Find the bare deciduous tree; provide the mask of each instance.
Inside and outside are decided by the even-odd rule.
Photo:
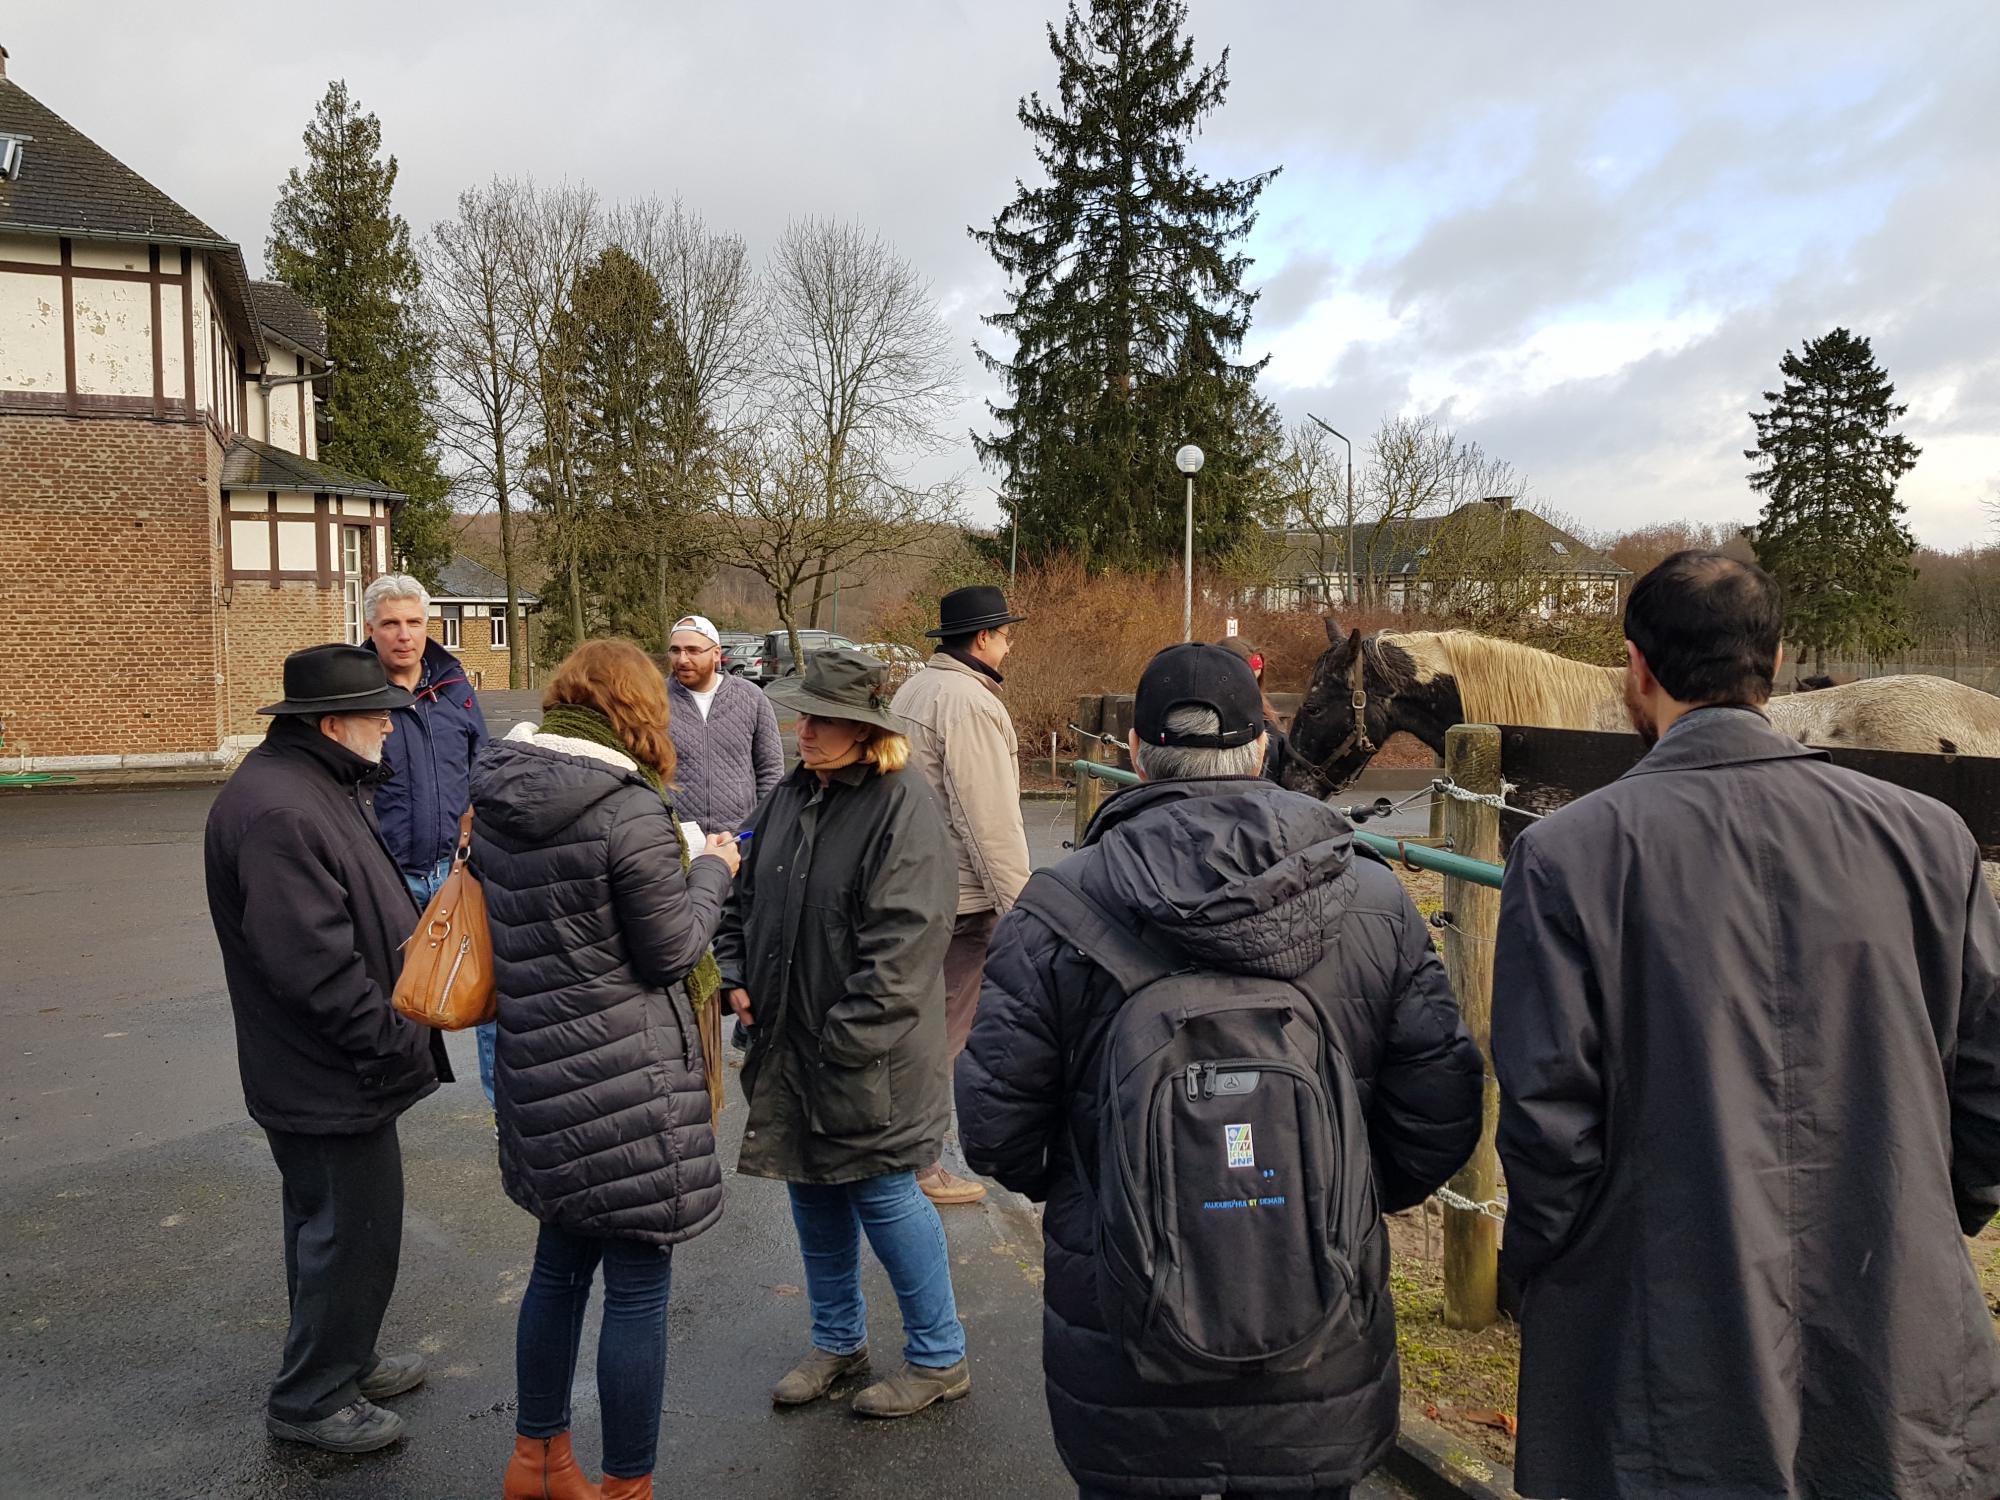
[[[1357,510],[1365,544],[1356,563],[1363,575],[1364,595],[1371,604],[1380,602],[1381,582],[1388,561],[1415,522],[1444,514],[1469,501],[1496,496],[1518,496],[1522,485],[1509,464],[1488,457],[1478,443],[1460,437],[1432,416],[1385,418],[1370,443],[1370,463]]]
[[[510,281],[516,269],[512,246],[522,190],[518,184],[498,179],[460,193],[455,217],[436,223],[419,251],[424,273],[422,314],[436,348],[433,418],[454,472],[455,487],[497,507],[505,588],[510,689],[522,687],[527,650],[521,625],[513,517],[514,491],[522,464],[522,436],[531,403],[521,327],[512,313],[520,298]]]
[[[904,466],[911,456],[944,447],[941,423],[956,405],[960,395],[948,331],[923,278],[879,237],[852,223],[807,218],[789,224],[772,255],[765,276],[766,341],[762,378],[767,451],[779,431],[789,454],[817,465],[814,493],[821,517],[833,533],[845,531],[850,513],[866,527],[866,513],[888,496],[912,495],[919,510],[955,505],[955,485],[927,495],[906,486]],[[829,580],[840,568],[829,553],[809,570],[809,619],[815,626]]]
[[[1333,449],[1327,432],[1309,421],[1291,427],[1279,463],[1279,481],[1285,491],[1285,523],[1288,553],[1303,550],[1290,544],[1290,534],[1299,534],[1309,555],[1310,577],[1325,580],[1349,572],[1350,538],[1361,517],[1359,498],[1348,486],[1344,456]],[[1301,599],[1301,604],[1334,603],[1330,587],[1324,600]]]
[[[601,242],[600,218],[595,194],[589,188],[562,183],[545,189],[530,182],[520,188],[508,248],[509,320],[517,338],[521,377],[528,396],[530,490],[548,515],[541,542],[550,562],[564,577],[572,643],[586,638],[582,568],[591,523],[578,460],[581,436],[577,399],[580,370],[576,341],[564,333],[577,282]]]
[[[751,572],[771,589],[778,618],[788,637],[794,663],[803,664],[798,617],[802,602],[817,598],[828,575],[851,571],[864,574],[889,557],[948,547],[958,536],[959,495],[955,485],[912,488],[872,480],[844,486],[837,505],[826,504],[826,457],[804,432],[779,428],[752,433],[733,446],[725,462],[720,560]]]

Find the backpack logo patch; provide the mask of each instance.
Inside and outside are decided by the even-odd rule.
[[[1249,1123],[1225,1125],[1227,1157],[1227,1167],[1232,1168],[1255,1168],[1253,1130]]]

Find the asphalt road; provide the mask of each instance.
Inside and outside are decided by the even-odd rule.
[[[433,1364],[429,1384],[398,1402],[414,1433],[397,1451],[345,1460],[272,1443],[261,1430],[262,1391],[276,1363],[285,1320],[277,1175],[261,1135],[243,1116],[229,1015],[201,886],[200,831],[214,788],[0,797],[0,1028],[0,1495],[46,1497],[435,1500],[493,1495],[511,1440],[513,1314],[529,1267],[535,1225],[500,1192],[488,1113],[473,1081],[447,1086],[404,1118],[408,1206],[402,1275],[384,1347],[424,1349]],[[1040,1384],[1039,1234],[1024,1205],[1007,1195],[945,1214],[960,1304],[970,1335],[976,1392],[970,1400],[900,1424],[861,1424],[841,1401],[779,1416],[765,1392],[807,1342],[801,1271],[781,1188],[729,1175],[730,1207],[718,1227],[676,1253],[659,1474],[670,1491],[735,1496],[1056,1497],[1074,1494],[1052,1450]],[[1065,803],[1025,805],[1037,860],[1059,857],[1070,826]],[[597,1455],[591,1318],[575,1397],[579,1448]],[[892,1296],[869,1261],[877,1351],[892,1361],[900,1341]],[[734,1162],[741,1102],[724,1114],[724,1161]],[[475,1077],[469,1038],[451,1039],[463,1076]]]

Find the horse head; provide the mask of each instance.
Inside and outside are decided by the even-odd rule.
[[[1330,615],[1324,620],[1330,646],[1316,661],[1308,688],[1290,729],[1291,746],[1301,760],[1314,768],[1328,790],[1339,790],[1353,781],[1394,729],[1391,718],[1393,687],[1382,675],[1377,657],[1358,629],[1343,634],[1337,621]]]

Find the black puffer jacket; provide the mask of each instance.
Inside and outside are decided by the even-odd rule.
[[[1381,1460],[1397,1430],[1399,1383],[1386,1234],[1378,1227],[1356,1258],[1362,1326],[1350,1348],[1301,1374],[1177,1386],[1141,1382],[1102,1321],[1096,1289],[1095,1202],[1071,1152],[1069,1131],[1088,1161],[1096,1151],[1095,1101],[1066,1092],[1065,1078],[1090,1078],[1107,1023],[1124,998],[1107,975],[1030,913],[1017,909],[1001,922],[990,948],[980,1014],[956,1073],[961,1136],[971,1166],[1034,1198],[1045,1199],[1045,1373],[1054,1434],[1063,1459],[1080,1483],[1146,1494],[1277,1493],[1349,1485]],[[1074,861],[1096,900],[1205,966],[1286,977],[1316,999],[1349,1058],[1367,1112],[1378,1194],[1385,1211],[1418,1203],[1468,1158],[1479,1132],[1483,1071],[1423,922],[1392,872],[1375,857],[1358,855],[1345,820],[1330,808],[1255,778],[1160,782],[1121,793],[1103,807]]]
[[[721,860],[700,856],[683,875],[670,810],[627,760],[586,741],[517,732],[481,751],[473,769],[474,866],[489,906],[499,994],[496,1070],[502,1176],[508,1195],[538,1219],[576,1232],[669,1245],[691,1238],[718,1219],[724,1202],[697,1029],[682,982],[710,943],[731,877]]]

